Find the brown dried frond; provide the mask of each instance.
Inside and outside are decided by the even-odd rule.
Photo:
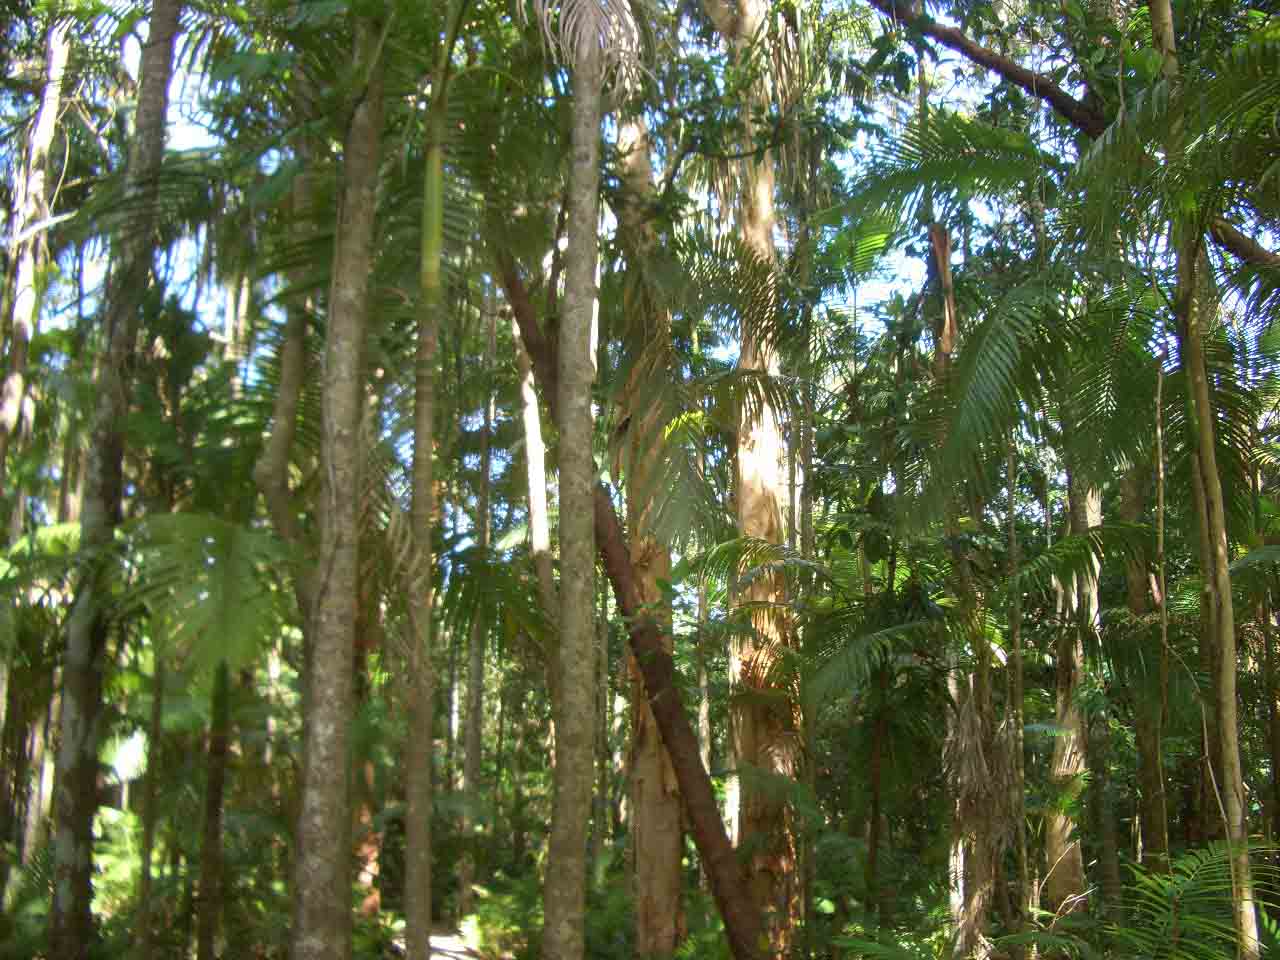
[[[534,12],[548,49],[554,57],[562,57],[570,67],[575,67],[585,51],[593,44],[603,56],[605,72],[615,71],[620,84],[629,89],[637,83],[644,72],[642,31],[628,0],[533,0]],[[517,8],[522,18],[527,19],[526,7],[521,2]]]

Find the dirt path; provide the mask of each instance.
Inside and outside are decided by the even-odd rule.
[[[433,958],[438,957],[444,960],[475,960],[481,956],[469,947],[457,933],[452,931],[437,931],[431,935],[431,949]]]

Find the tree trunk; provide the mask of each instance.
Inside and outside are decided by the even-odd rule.
[[[10,224],[10,261],[15,264],[12,323],[8,338],[8,371],[0,391],[0,490],[5,488],[7,455],[11,439],[21,420],[26,399],[26,374],[28,347],[38,325],[49,257],[47,238],[49,159],[61,103],[64,75],[69,57],[72,20],[54,18],[46,34],[44,91],[28,137],[25,168],[17,184],[14,216]]]
[[[749,960],[760,956],[761,914],[748,893],[746,875],[729,840],[707,772],[701,761],[699,744],[676,686],[674,664],[650,618],[641,617],[642,607],[622,529],[607,488],[597,482],[593,493],[594,527],[601,561],[612,585],[620,616],[627,625],[628,642],[645,681],[645,688],[657,725],[674,767],[689,826],[711,883],[712,893],[721,916],[734,960]],[[544,399],[555,413],[558,407],[556,345],[539,330],[530,296],[512,258],[499,244],[493,250],[501,282],[520,323],[521,333],[540,382],[544,384]]]
[[[433,909],[432,840],[435,679],[433,669],[433,534],[436,510],[434,482],[435,422],[435,379],[440,315],[443,305],[444,135],[452,51],[457,39],[463,3],[450,4],[449,28],[433,80],[433,99],[428,113],[423,185],[422,247],[420,254],[420,285],[416,334],[411,524],[416,556],[408,586],[411,634],[407,684],[405,895],[406,960],[429,960]]]
[[[1148,621],[1150,612],[1147,578],[1142,564],[1130,556],[1125,563],[1127,605],[1134,622],[1135,635],[1150,654],[1142,659],[1149,666],[1133,692],[1135,740],[1138,757],[1139,810],[1144,862],[1149,870],[1166,873],[1169,865],[1167,812],[1162,754],[1163,715],[1168,666],[1168,657],[1160,636]],[[1132,468],[1121,477],[1120,517],[1125,523],[1138,524],[1142,514],[1142,473],[1136,468]]]
[[[465,798],[461,826],[463,841],[463,856],[459,871],[458,918],[464,917],[472,913],[475,854],[478,845],[473,825],[482,795],[480,784],[483,742],[484,647],[488,637],[480,615],[472,623],[469,637],[466,694],[466,722],[464,732],[464,756],[462,790]],[[494,402],[490,361],[496,351],[496,312],[490,309],[488,321],[488,347],[484,361],[486,389],[480,456],[480,471],[475,528],[478,532],[478,547],[487,560],[490,540],[491,521],[490,514],[491,433],[494,417]]]
[[[1098,610],[1096,563],[1092,571],[1078,580],[1072,592],[1075,602],[1068,604],[1068,612],[1075,622],[1061,630],[1056,649],[1055,720],[1058,730],[1054,738],[1050,767],[1050,779],[1055,790],[1076,795],[1085,766],[1086,738],[1084,723],[1076,698],[1084,667],[1084,639],[1087,632],[1096,630]],[[1082,909],[1087,905],[1083,858],[1074,817],[1064,812],[1055,804],[1045,816],[1045,844],[1046,872],[1041,893],[1045,909],[1057,913]],[[1098,489],[1090,487],[1068,470],[1068,491],[1072,534],[1082,534],[1101,523],[1101,499]]]
[[[339,216],[336,230],[322,390],[320,545],[311,617],[312,653],[306,679],[307,701],[303,736],[304,762],[295,874],[294,920],[291,941],[291,960],[346,960],[351,951],[349,767],[349,730],[353,694],[352,667],[358,599],[358,516],[361,496],[359,432],[363,409],[363,350],[368,314],[368,285],[372,267],[382,110],[380,25],[365,19],[355,23],[354,63],[368,82],[353,110],[344,141]]]
[[[1110,773],[1111,751],[1109,720],[1104,714],[1096,717],[1090,727],[1091,740],[1088,755],[1093,828],[1096,836],[1098,884],[1103,915],[1114,920],[1120,917],[1122,883],[1118,855],[1118,838],[1113,790]]]
[[[528,499],[530,548],[534,566],[539,601],[548,620],[553,623],[558,615],[558,598],[556,589],[550,539],[544,442],[531,362],[520,338],[519,325],[513,314],[512,327],[520,384],[522,421],[525,443],[525,459]]]
[[[75,959],[87,955],[92,939],[93,820],[97,807],[98,742],[105,646],[108,631],[106,569],[122,510],[124,430],[132,392],[132,369],[138,325],[138,303],[150,280],[159,172],[164,151],[165,125],[174,38],[177,34],[181,0],[153,0],[148,38],[142,52],[134,136],[127,174],[127,194],[133,210],[128,229],[115,238],[103,314],[106,353],[101,364],[89,445],[81,531],[81,554],[94,559],[82,567],[67,632],[60,741],[56,770],[55,885],[50,920],[50,955]]]
[[[782,574],[761,574],[738,596],[738,603],[753,609],[751,632],[735,636],[730,654],[730,680],[745,693],[732,706],[731,731],[738,795],[738,843],[749,855],[748,878],[751,894],[765,917],[773,951],[787,953],[802,910],[797,863],[797,836],[786,805],[773,790],[762,790],[749,783],[751,770],[793,778],[798,768],[793,704],[777,690],[767,690],[769,670],[790,636],[782,606],[787,597]],[[737,522],[740,535],[778,544],[784,542],[783,509],[786,493],[782,465],[784,446],[777,412],[763,399],[758,405],[744,403],[738,428],[736,456]],[[742,161],[742,185],[737,201],[738,227],[745,245],[762,263],[775,264],[773,233],[775,222],[773,156],[768,150]],[[734,60],[746,65],[751,46],[762,41],[769,6],[761,0],[707,0],[706,9]],[[780,371],[777,353],[750,328],[743,326],[738,370],[775,377]],[[765,97],[757,95],[750,108],[766,109]],[[753,145],[754,130],[748,128],[744,143]]]
[[[151,960],[154,935],[152,865],[159,811],[158,806],[158,792],[161,775],[163,731],[163,706],[165,671],[162,651],[153,648],[154,664],[151,707],[149,724],[146,778],[144,783],[137,916],[138,960]]]
[[[1209,563],[1202,573],[1210,585],[1216,632],[1213,686],[1216,697],[1217,740],[1222,772],[1220,784],[1226,839],[1231,848],[1234,923],[1240,960],[1257,960],[1261,953],[1248,846],[1248,829],[1239,743],[1236,688],[1237,655],[1224,498],[1216,451],[1215,409],[1209,386],[1203,340],[1213,319],[1210,312],[1211,301],[1200,288],[1208,283],[1199,274],[1204,259],[1201,229],[1175,223],[1171,228],[1171,245],[1176,250],[1177,280],[1174,300],[1180,351],[1187,374],[1196,438],[1196,457],[1203,489],[1206,519],[1203,552],[1208,554]],[[1179,72],[1171,0],[1152,0],[1150,7],[1154,48],[1162,55],[1165,78],[1176,86]],[[1169,133],[1170,154],[1178,153],[1180,134],[1176,126]]]
[[[1261,611],[1264,642],[1264,676],[1267,704],[1268,734],[1268,753],[1271,763],[1271,774],[1267,804],[1269,814],[1267,827],[1272,842],[1280,842],[1280,704],[1276,701],[1280,694],[1280,678],[1277,674],[1274,626],[1272,610],[1276,593],[1269,590]]]
[[[1017,887],[1014,933],[1021,932],[1030,917],[1031,892],[1029,855],[1026,831],[1024,680],[1024,664],[1022,640],[1022,597],[1020,588],[1010,593],[1008,643],[1010,650],[1009,675],[1009,703],[1006,709],[1012,766],[1011,788]],[[1008,571],[1011,579],[1019,570],[1021,564],[1016,515],[1017,487],[1017,462],[1014,441],[1012,435],[1006,445],[1006,471],[1009,500],[1007,528]],[[1015,949],[1015,960],[1021,960],[1026,954],[1025,948],[1019,947]]]
[[[585,950],[585,841],[590,812],[594,715],[593,625],[594,541],[592,514],[595,467],[592,451],[592,385],[595,373],[592,334],[596,305],[599,151],[603,74],[602,56],[594,33],[588,30],[573,55],[573,93],[572,152],[564,301],[560,326],[559,389],[561,586],[560,591],[559,703],[554,770],[554,802],[545,885],[545,921],[542,954],[546,960],[581,960]]]
[[[216,960],[216,941],[224,909],[224,885],[222,849],[222,828],[224,793],[230,735],[230,706],[229,671],[226,662],[222,660],[216,669],[212,694],[202,843],[201,847],[197,927],[197,960]]]
[[[657,533],[655,520],[662,490],[666,418],[663,400],[669,386],[667,358],[670,338],[669,317],[645,278],[645,259],[651,257],[658,241],[647,213],[654,195],[650,140],[642,119],[627,119],[619,129],[618,148],[622,155],[624,200],[619,209],[620,239],[631,260],[624,295],[630,372],[623,400],[620,459],[626,480],[631,559],[639,584],[646,615],[653,618],[671,653],[670,607],[660,587],[671,575],[670,551]],[[632,659],[631,790],[636,952],[639,957],[671,957],[682,934],[681,859],[683,848],[680,800],[674,773],[644,695],[643,679]]]

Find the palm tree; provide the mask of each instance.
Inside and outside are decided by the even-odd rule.
[[[86,474],[86,490],[81,527],[81,548],[86,558],[79,580],[76,600],[67,628],[60,741],[56,767],[55,889],[49,927],[50,950],[55,956],[85,956],[94,938],[90,909],[93,865],[93,819],[97,806],[98,737],[101,706],[103,661],[109,627],[105,584],[123,497],[124,424],[132,389],[130,376],[138,330],[138,301],[151,276],[159,172],[164,151],[168,89],[181,8],[181,0],[154,0],[143,54],[133,141],[126,177],[131,220],[116,238],[103,314],[105,353],[100,372]]]
[[[349,953],[351,932],[350,893],[348,768],[350,763],[348,735],[353,693],[351,663],[355,638],[358,577],[358,507],[361,497],[359,430],[364,406],[363,363],[382,132],[382,25],[368,18],[354,21],[353,57],[358,85],[344,142],[340,212],[336,227],[323,374],[321,528],[312,609],[306,612],[310,627],[303,771],[291,953],[294,960],[339,958]]]

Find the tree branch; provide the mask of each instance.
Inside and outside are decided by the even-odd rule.
[[[1029,70],[1007,57],[978,43],[958,29],[941,24],[926,15],[917,15],[905,0],[870,0],[871,5],[893,20],[904,24],[962,54],[976,64],[986,67],[1034,97],[1049,104],[1064,119],[1079,131],[1092,139],[1100,138],[1109,124],[1105,116],[1090,106],[1073,97],[1046,75]],[[1209,231],[1217,246],[1232,253],[1247,263],[1268,269],[1280,269],[1280,256],[1259,244],[1222,218],[1216,218],[1210,225]]]
[[[1109,122],[1100,112],[1073,97],[1047,76],[1024,68],[1011,59],[974,41],[959,29],[945,26],[925,15],[917,15],[908,3],[898,0],[869,0],[873,6],[892,19],[917,30],[965,56],[973,62],[992,70],[1034,97],[1048,103],[1066,120],[1079,131],[1096,140],[1105,130]]]

